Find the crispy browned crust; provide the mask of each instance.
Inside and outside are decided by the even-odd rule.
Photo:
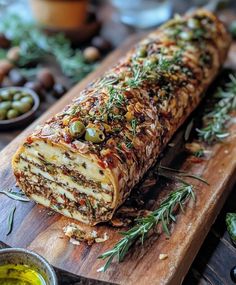
[[[156,162],[158,156],[175,132],[197,106],[202,98],[203,94],[216,76],[226,57],[231,39],[223,24],[212,13],[202,10],[198,10],[192,14],[171,20],[160,28],[150,34],[139,43],[116,65],[101,78],[92,83],[68,106],[61,112],[49,120],[28,137],[24,145],[18,151],[13,159],[13,170],[20,185],[25,192],[26,185],[18,168],[20,157],[27,147],[37,141],[42,140],[52,145],[57,145],[61,148],[96,161],[99,168],[107,172],[113,186],[113,200],[110,206],[113,210],[103,216],[96,216],[87,223],[93,224],[110,219],[118,206],[125,201],[131,190],[140,180],[148,169]],[[80,120],[87,126],[97,127],[105,133],[105,140],[98,144],[87,142],[84,138],[76,139],[71,136],[69,132],[70,121]]]

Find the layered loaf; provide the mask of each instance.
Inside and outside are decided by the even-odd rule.
[[[145,173],[157,160],[158,156],[176,131],[189,115],[197,106],[202,98],[204,93],[217,74],[225,59],[230,43],[230,37],[223,24],[211,13],[203,10],[199,10],[191,14],[181,17],[177,17],[150,34],[129,51],[126,56],[100,78],[93,82],[84,90],[62,111],[37,128],[25,141],[18,150],[13,159],[13,168],[16,179],[21,188],[29,198],[66,216],[91,225],[111,219],[116,209],[125,201],[133,187],[141,180]]]

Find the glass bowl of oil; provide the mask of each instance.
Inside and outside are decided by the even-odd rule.
[[[5,249],[0,249],[0,285],[58,285],[57,277],[55,272],[51,265],[42,257],[36,253],[31,251],[19,248],[9,248]]]

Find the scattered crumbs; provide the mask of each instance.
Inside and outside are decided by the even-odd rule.
[[[95,242],[98,243],[104,242],[109,239],[109,237],[106,232],[103,234],[103,237],[99,237],[95,239]]]
[[[161,260],[164,260],[168,258],[168,255],[166,254],[161,253],[159,256],[160,261]]]
[[[63,230],[66,236],[67,236],[70,238],[70,242],[74,244],[75,244],[75,241],[80,242],[87,242],[88,245],[92,245],[94,243],[99,243],[104,242],[109,239],[109,238],[106,232],[102,234],[104,235],[102,236],[98,235],[97,231],[93,230],[86,230],[77,224],[73,223],[71,223],[64,227]],[[77,243],[76,243],[77,245],[79,244]]]
[[[93,238],[97,238],[97,233],[94,229],[91,233],[91,235]]]
[[[78,241],[78,240],[74,238],[70,238],[69,242],[73,244],[74,245],[80,245],[80,241]]]
[[[202,145],[198,143],[194,142],[190,143],[186,143],[184,146],[186,151],[189,153],[197,156],[200,155],[200,156],[204,154],[204,149]]]
[[[176,145],[173,143],[169,143],[168,146],[170,147],[174,147]]]
[[[52,211],[50,211],[46,214],[49,216],[54,216],[56,212]]]
[[[120,219],[116,218],[113,217],[111,221],[110,221],[112,225],[112,226],[116,227],[120,227],[124,226],[124,222]]]

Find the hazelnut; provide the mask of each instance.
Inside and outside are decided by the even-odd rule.
[[[10,48],[8,52],[7,53],[7,59],[12,62],[17,62],[19,60],[20,56],[20,47],[16,46],[11,48]]]
[[[95,47],[88,47],[84,49],[83,53],[85,60],[89,62],[93,62],[99,59],[100,58],[100,54],[99,50]]]
[[[51,71],[47,68],[43,68],[45,69],[40,70],[37,76],[38,81],[39,81],[46,90],[51,90],[53,88],[55,81],[54,76]]]
[[[93,38],[91,42],[92,46],[96,47],[97,48],[102,52],[106,52],[110,50],[111,49],[111,45],[110,42],[109,42],[105,39],[99,36],[97,36]]]
[[[11,46],[11,41],[2,33],[0,33],[0,48],[7,49]]]
[[[10,71],[14,66],[13,64],[6,59],[2,59],[1,61],[0,59],[0,71],[6,75],[8,75],[8,74]]]
[[[60,98],[65,94],[67,90],[65,86],[59,83],[56,83],[53,88],[52,93],[52,95],[56,98]]]
[[[1,85],[4,80],[5,76],[5,74],[3,73],[4,72],[0,70],[0,83]]]
[[[197,152],[203,150],[203,146],[202,145],[198,143],[193,142],[191,143],[187,143],[185,144],[185,148],[189,153],[193,153],[192,154]]]
[[[42,90],[42,86],[39,82],[29,81],[25,83],[24,86],[25,87],[30,89],[37,93],[41,98]]]
[[[9,73],[9,78],[13,86],[23,86],[25,84],[26,80],[26,78],[16,69],[12,69]]]

